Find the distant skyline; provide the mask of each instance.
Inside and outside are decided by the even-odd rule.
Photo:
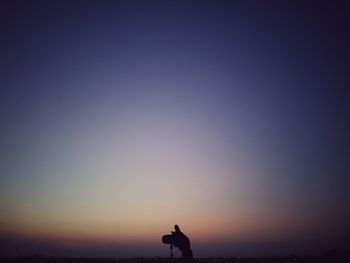
[[[1,109],[2,125],[0,183],[0,243],[6,255],[32,254],[129,257],[136,256],[168,256],[169,248],[161,243],[161,236],[170,232],[176,223],[192,241],[194,256],[251,256],[319,253],[330,248],[347,248],[350,240],[350,195],[349,191],[350,153],[349,65],[350,53],[350,5],[345,1],[1,1]]]

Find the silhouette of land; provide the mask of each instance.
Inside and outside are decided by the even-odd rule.
[[[289,263],[293,262],[308,263],[346,263],[350,262],[350,251],[342,251],[332,250],[317,256],[296,256],[292,255],[287,257],[218,257],[196,258],[192,262],[199,263]],[[26,263],[30,262],[47,263],[105,263],[113,262],[120,263],[178,263],[185,262],[180,258],[176,258],[172,259],[160,257],[151,258],[149,257],[125,258],[96,258],[62,257],[50,257],[42,255],[35,255],[37,256],[19,257],[0,257],[0,262]]]

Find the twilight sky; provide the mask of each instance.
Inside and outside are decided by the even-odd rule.
[[[345,2],[320,1],[2,1],[1,6],[1,48],[0,79],[1,91],[0,242],[5,250],[2,254],[18,255],[35,254],[91,256],[168,256],[169,250],[159,239],[177,223],[191,239],[195,256],[260,255],[283,255],[293,253],[319,253],[324,249],[345,247],[350,238],[350,137],[349,77],[350,73],[350,35],[349,4]]]

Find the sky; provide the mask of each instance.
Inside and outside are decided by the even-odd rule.
[[[3,255],[33,255],[130,257],[137,256],[169,256],[169,247],[161,243],[161,236],[170,232],[176,223],[190,239],[195,257],[214,256],[258,256],[320,253],[330,248],[350,248],[350,200],[349,185],[350,159],[349,52],[350,38],[349,4],[345,1],[249,1],[1,1],[1,51],[0,76],[1,94],[0,241]]]

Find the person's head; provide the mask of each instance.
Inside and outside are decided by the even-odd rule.
[[[175,225],[174,227],[175,231],[180,231],[180,229],[178,225]]]

